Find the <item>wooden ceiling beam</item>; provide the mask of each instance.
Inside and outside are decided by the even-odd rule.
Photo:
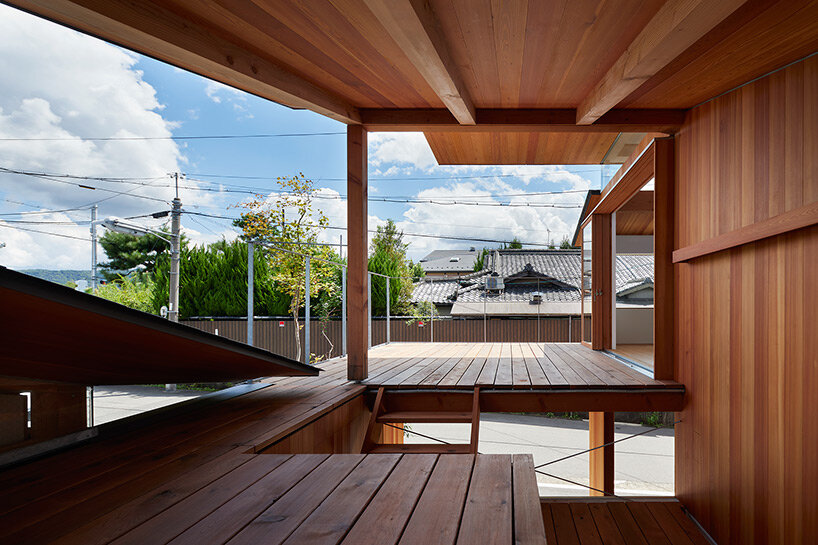
[[[611,110],[592,125],[576,125],[577,112],[573,109],[476,109],[474,125],[463,125],[446,109],[360,109],[361,122],[371,132],[458,132],[462,131],[481,132],[595,132],[652,133],[675,134],[684,122],[685,110],[650,109],[646,110]]]
[[[473,126],[476,122],[474,105],[460,75],[459,70],[451,56],[441,28],[429,2],[422,0],[365,0],[367,5],[393,39],[460,124]]]
[[[578,106],[576,124],[586,125],[594,123],[658,72],[744,4],[747,0],[668,0]]]
[[[345,123],[360,123],[359,110],[343,99],[267,59],[220,37],[188,17],[183,17],[149,0],[132,1],[126,0],[12,0],[8,3],[34,14],[81,31],[264,98],[298,109],[308,109]]]

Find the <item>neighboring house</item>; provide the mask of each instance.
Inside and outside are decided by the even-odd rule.
[[[521,250],[501,249],[488,254],[483,270],[456,279],[438,280],[432,278],[415,284],[413,302],[429,301],[435,304],[439,314],[457,316],[478,316],[484,313],[494,316],[528,316],[535,315],[552,316],[581,315],[580,279],[581,271],[581,255],[578,249]],[[617,255],[616,280],[618,304],[649,306],[653,304],[653,256],[641,254]]]
[[[473,273],[475,262],[480,253],[477,249],[473,247],[468,250],[434,250],[419,261],[426,276],[434,278],[446,278],[459,277]]]

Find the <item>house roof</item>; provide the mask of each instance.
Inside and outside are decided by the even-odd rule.
[[[0,375],[86,385],[207,382],[221,382],[269,376],[313,376],[318,374],[318,369],[270,352],[126,307],[104,299],[0,267],[0,298],[2,305],[4,344],[0,359]]]
[[[420,264],[425,272],[462,272],[469,273],[473,272],[475,262],[479,254],[478,250],[434,250],[420,260]]]
[[[580,300],[581,251],[577,249],[555,250],[502,249],[494,251],[485,259],[485,269],[455,280],[428,281],[416,284],[413,299],[417,301],[431,301],[437,304],[454,303],[452,314],[481,314],[485,308],[489,314],[525,315],[538,313],[537,305],[530,304],[533,292],[541,292],[542,303],[539,307],[539,314],[577,314]],[[618,297],[653,286],[653,270],[654,256],[645,254],[617,254],[616,288]],[[498,276],[503,278],[505,285],[503,291],[487,292],[484,287],[488,276]]]

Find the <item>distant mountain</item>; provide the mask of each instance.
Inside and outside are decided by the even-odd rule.
[[[70,281],[75,283],[79,280],[84,280],[90,284],[91,274],[90,270],[59,270],[37,269],[24,269],[19,271],[23,273],[59,284],[65,284]]]

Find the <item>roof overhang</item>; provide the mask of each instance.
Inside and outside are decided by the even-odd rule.
[[[59,285],[0,267],[0,293],[3,342],[0,351],[0,375],[4,376],[88,385],[208,382],[236,381],[266,376],[316,376],[318,369],[258,348],[211,334]]]

